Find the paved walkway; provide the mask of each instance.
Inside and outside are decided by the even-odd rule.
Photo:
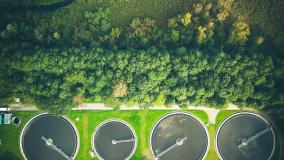
[[[187,109],[196,110],[201,110],[205,112],[208,116],[208,120],[209,124],[215,124],[216,118],[220,110],[215,108],[211,108],[202,106],[188,106]],[[72,109],[73,110],[112,110],[112,108],[106,106],[102,103],[84,103],[86,104],[82,104],[77,107]],[[31,106],[27,105],[25,105],[18,103],[14,103],[16,104],[10,104],[11,110],[16,111],[26,111],[37,110],[36,106],[32,105]],[[152,106],[148,108],[151,110],[181,110],[180,106],[174,105],[170,107],[162,106]],[[130,107],[123,105],[120,108],[120,110],[140,110],[139,106],[132,106]],[[237,110],[240,108],[235,105],[231,104],[225,109],[228,110]]]
[[[196,110],[201,110],[207,113],[208,117],[208,120],[210,124],[215,124],[216,117],[220,110],[215,108],[211,108],[202,106],[188,106],[187,109]],[[77,108],[72,109],[75,110],[113,110],[111,109],[113,108],[107,107],[102,103],[87,103],[81,105]],[[162,106],[152,106],[148,108],[151,110],[181,110],[180,106],[174,105],[170,107]],[[123,105],[120,108],[120,110],[140,110],[139,106],[132,106],[130,107]],[[228,110],[236,110],[240,109],[235,105],[231,104],[225,109]]]
[[[27,105],[19,103],[12,103],[14,104],[9,104],[11,110],[16,111],[28,111],[37,110],[37,107],[34,105]]]

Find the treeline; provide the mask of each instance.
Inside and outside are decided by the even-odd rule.
[[[63,112],[74,106],[84,102],[103,102],[112,107],[118,107],[122,104],[137,105],[145,109],[151,105],[168,105],[177,104],[182,107],[189,105],[204,105],[214,107],[223,107],[230,103],[247,107],[262,108],[284,104],[283,87],[283,64],[272,52],[273,48],[268,48],[271,44],[261,32],[250,27],[242,17],[234,18],[227,10],[208,1],[194,4],[190,11],[169,19],[166,29],[158,28],[154,20],[147,18],[138,18],[133,20],[126,29],[112,27],[109,16],[110,11],[106,8],[100,8],[94,11],[86,11],[75,14],[68,14],[61,11],[33,16],[27,15],[28,19],[17,19],[13,21],[11,17],[4,20],[5,24],[1,23],[1,56],[0,93],[0,100],[18,95],[32,97],[35,103],[42,108],[56,112]]]
[[[272,0],[274,1],[266,0],[253,1],[247,0],[218,0],[220,5],[221,5],[229,11],[235,16],[243,16],[246,18],[250,25],[253,25],[256,29],[258,28],[262,30],[266,35],[270,37],[275,41],[280,44],[284,42],[284,19],[283,21],[284,12],[283,7],[284,9],[284,1],[282,0]]]

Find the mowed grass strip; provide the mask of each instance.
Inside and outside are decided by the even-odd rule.
[[[210,148],[208,153],[208,157],[207,155],[206,160],[217,160],[219,159],[217,153],[215,149],[215,139],[216,133],[218,129],[219,126],[223,121],[224,120],[233,114],[239,112],[239,110],[221,110],[218,114],[216,118],[216,120],[215,125],[209,125],[208,129],[210,134],[210,139],[211,143],[210,144]]]
[[[219,127],[219,126],[223,121],[224,120],[230,116],[235,113],[240,112],[240,110],[223,110],[219,112],[216,118],[216,121],[215,126],[218,127]]]
[[[209,133],[210,137],[210,147],[207,155],[206,160],[218,160],[218,156],[215,150],[215,140],[216,126],[214,125],[209,125],[208,128]]]

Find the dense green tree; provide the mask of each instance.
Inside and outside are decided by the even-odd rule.
[[[159,38],[161,33],[160,32],[157,28],[156,23],[155,25],[155,20],[148,18],[141,19],[137,18],[134,18],[127,29],[126,40],[126,45],[129,47],[134,47],[138,48],[149,47],[156,43],[156,42]]]
[[[50,110],[54,112],[65,112],[79,103],[88,102],[104,102],[107,106],[117,108],[122,104],[137,105],[145,109],[151,105],[165,105],[178,104],[181,108],[190,105],[204,105],[212,107],[223,107],[230,103],[234,103],[244,107],[252,107],[265,110],[283,104],[284,73],[282,61],[273,55],[269,56],[269,38],[257,31],[243,19],[237,19],[230,14],[226,7],[215,6],[215,2],[203,1],[193,5],[193,9],[169,19],[167,27],[159,29],[154,20],[147,18],[135,18],[126,29],[112,26],[110,22],[110,11],[106,8],[98,8],[94,10],[81,11],[76,14],[66,14],[62,11],[51,13],[29,16],[30,20],[20,20],[3,21],[0,26],[0,57],[1,61],[0,68],[0,99],[23,95],[30,96],[38,106],[45,110]],[[78,97],[82,98],[78,102]]]

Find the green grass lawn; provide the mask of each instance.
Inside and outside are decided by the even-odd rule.
[[[1,141],[0,152],[0,159],[3,160],[9,160],[22,159],[19,147],[19,141],[20,133],[23,127],[29,119],[30,119],[38,113],[36,112],[13,112],[13,115],[19,116],[21,119],[21,123],[19,126],[7,125],[1,125],[0,128],[0,137]]]
[[[86,160],[91,159],[89,153],[92,149],[91,144],[92,136],[96,128],[101,123],[109,119],[121,119],[129,123],[135,130],[136,134],[138,138],[138,144],[137,149],[132,159],[135,160],[141,160],[146,156],[149,158],[153,158],[149,147],[149,142],[151,130],[155,123],[163,116],[174,111],[168,110],[141,110],[137,111],[73,111],[66,116],[73,121],[77,128],[80,136],[80,148],[76,159],[82,159]],[[14,159],[22,159],[19,148],[19,141],[20,133],[23,127],[27,121],[39,112],[15,112],[12,114],[19,116],[22,120],[21,126],[5,125],[0,126],[0,136],[2,144],[0,147],[0,159],[12,159],[14,156]],[[217,117],[216,121],[216,125],[209,125],[208,129],[210,136],[210,148],[206,160],[218,160],[217,155],[215,151],[214,144],[215,133],[218,125],[226,118],[237,111],[220,111]],[[183,112],[188,112],[193,114],[200,118],[205,124],[208,123],[208,117],[206,113],[202,111],[194,110],[183,110]],[[74,120],[79,117],[79,121]]]
[[[93,133],[97,126],[104,121],[108,119],[114,119],[112,118],[121,119],[127,122],[132,125],[132,126],[135,130],[138,137],[139,137],[140,129],[140,122],[141,124],[140,115],[141,113],[138,111],[72,111],[68,116],[75,124],[77,126],[80,136],[80,149],[78,154],[77,159],[91,159],[89,153],[92,150],[91,145],[91,141]],[[141,158],[141,144],[138,142],[136,153],[134,156],[135,160]],[[81,119],[79,121],[75,121],[76,117],[77,118]]]
[[[149,147],[149,141],[151,130],[154,125],[158,120],[160,118],[166,114],[173,111],[153,111],[143,110],[141,111],[75,111],[71,112],[68,116],[76,125],[78,129],[80,136],[80,149],[78,154],[77,159],[82,159],[86,160],[91,159],[89,155],[89,151],[91,151],[91,142],[92,136],[97,126],[104,121],[111,118],[121,119],[129,123],[134,128],[136,133],[138,137],[138,144],[137,149],[132,159],[137,160],[143,159],[146,156],[151,158],[151,153]],[[206,114],[202,111],[189,110],[184,112],[189,112],[194,114],[204,121],[206,123],[208,122],[208,118]],[[80,119],[79,121],[75,121],[76,117]]]
[[[222,122],[222,121],[231,115],[235,113],[240,112],[239,110],[223,110],[219,112],[216,118],[216,125],[214,126],[218,127]]]
[[[151,153],[149,147],[149,141],[151,129],[158,120],[160,118],[168,113],[172,112],[174,111],[165,111],[159,110],[155,111],[143,110],[138,111],[73,111],[69,114],[67,116],[73,121],[77,128],[80,135],[80,148],[76,159],[82,159],[86,160],[91,159],[89,153],[91,149],[91,141],[93,133],[97,126],[104,121],[108,119],[121,119],[127,122],[134,128],[138,138],[138,144],[137,149],[132,159],[137,160],[143,159],[146,156],[151,158]],[[0,147],[0,159],[22,159],[21,154],[19,148],[19,143],[20,133],[22,129],[26,122],[39,112],[15,112],[12,114],[19,116],[22,120],[21,125],[16,127],[12,125],[0,126],[0,136],[2,144]],[[192,113],[201,119],[204,123],[208,123],[208,118],[206,113],[202,111],[192,110],[184,110],[184,112],[188,112]],[[209,153],[207,157],[213,157],[210,155],[215,153]],[[79,121],[74,120],[79,117]]]
[[[210,148],[208,154],[206,158],[206,160],[218,160],[218,156],[215,150],[215,138],[217,130],[219,125],[224,119],[237,112],[239,112],[236,110],[223,110],[219,112],[216,118],[216,120],[215,125],[210,125],[209,124],[208,129],[210,136]]]
[[[215,151],[215,145],[214,147],[215,143],[215,135],[216,129],[215,125],[210,125],[209,124],[208,129],[210,136],[210,146],[209,151],[207,155],[206,160],[218,160],[218,157]]]

